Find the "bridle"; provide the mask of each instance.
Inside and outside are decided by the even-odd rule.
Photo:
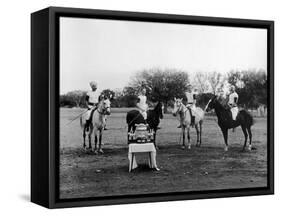
[[[184,109],[184,105],[181,101],[180,104],[180,105],[175,113],[175,115],[179,115],[177,114],[180,113],[182,109],[183,107]],[[184,111],[182,112],[186,113],[187,109]]]
[[[102,105],[98,105],[100,106],[97,108],[98,113],[100,113],[102,115],[108,115],[109,111],[108,111],[110,108],[110,106],[105,107]],[[102,106],[102,108],[100,107]],[[103,110],[100,110],[101,109]]]

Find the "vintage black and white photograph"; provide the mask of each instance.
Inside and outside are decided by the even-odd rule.
[[[170,193],[267,187],[268,183],[268,142],[267,118],[268,100],[267,29],[259,28],[167,23],[86,18],[59,17],[59,71],[60,75],[59,90],[60,95],[59,138],[59,198],[64,199]]]

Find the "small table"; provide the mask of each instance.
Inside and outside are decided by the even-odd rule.
[[[157,170],[159,170],[156,163],[156,150],[154,144],[155,143],[132,143],[130,144],[129,145],[128,157],[129,161],[129,172],[134,169],[138,167],[135,154],[138,153],[142,153],[146,152],[149,153],[149,166],[150,168],[154,168]]]

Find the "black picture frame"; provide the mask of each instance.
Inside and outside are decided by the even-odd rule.
[[[45,9],[32,13],[31,18],[31,201],[48,208],[56,208],[82,206],[103,205],[133,203],[154,202],[177,200],[184,200],[227,197],[242,196],[274,194],[274,22],[272,21],[208,17],[132,12],[85,9],[54,7],[50,7]],[[191,192],[178,192],[166,194],[134,195],[92,198],[84,198],[63,200],[58,198],[59,186],[58,180],[59,172],[59,105],[59,17],[69,17],[92,18],[118,20],[124,20],[188,24],[224,26],[255,28],[263,28],[267,29],[267,45],[268,96],[268,102],[269,106],[268,113],[268,153],[267,158],[268,178],[268,187],[258,188],[237,189]]]

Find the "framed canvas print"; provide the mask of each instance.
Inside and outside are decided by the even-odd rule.
[[[31,201],[49,208],[179,200],[273,194],[274,156],[273,152],[274,114],[273,98],[274,60],[274,21],[269,21],[143,13],[51,7],[31,14],[31,112],[32,120],[31,165]]]

